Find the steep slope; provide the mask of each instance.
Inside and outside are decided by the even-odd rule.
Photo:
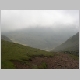
[[[79,32],[75,35],[74,35],[71,37],[66,41],[59,46],[54,49],[54,51],[74,51],[78,53],[79,55]]]
[[[4,35],[1,35],[1,39],[5,40],[6,41],[12,42],[9,38]]]
[[[1,69],[16,69],[14,68],[19,69],[79,69],[79,57],[70,55],[69,54],[59,53],[53,53],[42,50],[37,49],[29,47],[30,46],[24,46],[16,43],[12,43],[4,40],[1,40]]]
[[[30,58],[37,56],[35,57],[40,56],[53,56],[54,54],[46,51],[33,48],[28,46],[24,46],[17,43],[13,43],[3,40],[1,40],[1,68],[15,68],[12,62],[10,61],[13,60],[24,61],[22,62],[32,59]]]

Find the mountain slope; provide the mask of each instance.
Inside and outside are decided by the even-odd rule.
[[[72,27],[71,29],[71,27],[69,28],[64,29],[66,28],[55,28],[57,27],[53,28],[39,28],[35,27],[37,28],[27,28],[18,30],[11,32],[1,33],[7,36],[14,42],[15,42],[29,46],[40,49],[44,50],[48,50],[49,51],[61,44],[61,43],[65,41],[71,36],[75,34],[76,32],[75,28]],[[63,25],[58,25],[61,26]]]
[[[5,40],[6,41],[12,42],[9,38],[4,35],[1,35],[1,39]]]
[[[42,50],[37,49],[29,47],[30,46],[24,46],[16,43],[12,43],[4,40],[1,40],[1,69],[79,69],[79,57],[75,56],[73,56],[73,59],[69,54],[59,53],[49,52]]]
[[[40,56],[54,56],[54,54],[49,52],[37,49],[27,46],[24,46],[17,43],[13,43],[3,40],[1,40],[1,68],[6,68],[10,69],[11,68],[15,68],[12,62],[10,61],[13,60],[24,61],[22,62],[32,59],[30,58],[37,56],[35,57]]]
[[[79,69],[79,57],[73,55],[61,53],[48,52],[46,51],[33,48],[32,48],[28,46],[24,46],[16,43],[12,43],[4,40],[1,40],[1,69]]]
[[[66,41],[59,46],[54,49],[54,51],[74,51],[78,52],[79,55],[79,32],[75,35],[74,35],[71,37]]]

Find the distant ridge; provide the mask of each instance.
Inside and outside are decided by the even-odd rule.
[[[54,51],[77,51],[79,54],[79,33],[79,32],[75,34],[77,35],[74,35],[71,37],[66,41],[59,46],[54,49]]]
[[[12,42],[9,38],[4,35],[1,35],[1,39],[5,40],[6,41]]]
[[[39,28],[41,27],[37,28],[24,28],[9,32],[2,32],[1,34],[5,35],[14,42],[15,42],[19,43],[23,45],[24,44],[31,47],[39,49],[44,50],[50,51],[64,42],[69,38],[78,32],[77,30],[70,25],[70,27],[69,25],[67,29],[67,27],[65,28],[41,28],[43,27]],[[61,26],[60,24],[59,26]]]

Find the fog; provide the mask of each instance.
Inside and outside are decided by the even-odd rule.
[[[33,28],[37,27],[48,28],[46,27],[51,28],[58,28],[65,27],[63,28],[67,27],[71,27],[69,26],[72,25],[71,28],[73,25],[73,28],[78,29],[79,29],[79,10],[1,10],[1,32],[5,32],[12,31],[22,28]],[[61,25],[63,26],[58,26]]]

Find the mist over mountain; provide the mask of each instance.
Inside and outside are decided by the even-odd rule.
[[[1,10],[1,34],[4,35],[5,35],[11,39],[9,40],[11,40],[16,43],[20,43],[21,44],[30,46],[36,48],[46,50],[53,50],[53,49],[61,44],[66,41],[70,37],[74,35],[78,32],[79,32],[79,10]]]
[[[66,27],[63,27],[63,25],[61,26],[62,25],[58,25],[56,26],[60,26],[62,27],[58,28],[55,26],[54,28],[50,27],[52,28],[46,27],[48,28],[44,28],[41,26],[35,26],[35,28],[25,28],[19,29],[15,31],[11,32],[3,32],[1,33],[7,36],[14,42],[29,46],[40,49],[44,50],[48,50],[48,51],[53,49],[61,44],[66,41],[69,37],[73,36],[77,31],[78,33],[78,29],[76,28],[74,27],[76,26],[70,25],[66,25]]]
[[[4,35],[1,35],[1,39],[5,40],[6,41],[12,42],[9,38]]]
[[[4,69],[79,69],[79,10],[1,10],[1,68]]]
[[[75,25],[75,28],[79,28],[79,10],[1,10],[1,32],[8,32],[24,28],[34,28],[38,27],[43,28],[63,28],[61,27],[67,28],[65,27],[69,28],[72,24],[73,29]]]
[[[72,36],[67,40],[63,43],[55,48],[54,51],[74,51],[79,53],[79,32],[77,33],[76,34]]]

